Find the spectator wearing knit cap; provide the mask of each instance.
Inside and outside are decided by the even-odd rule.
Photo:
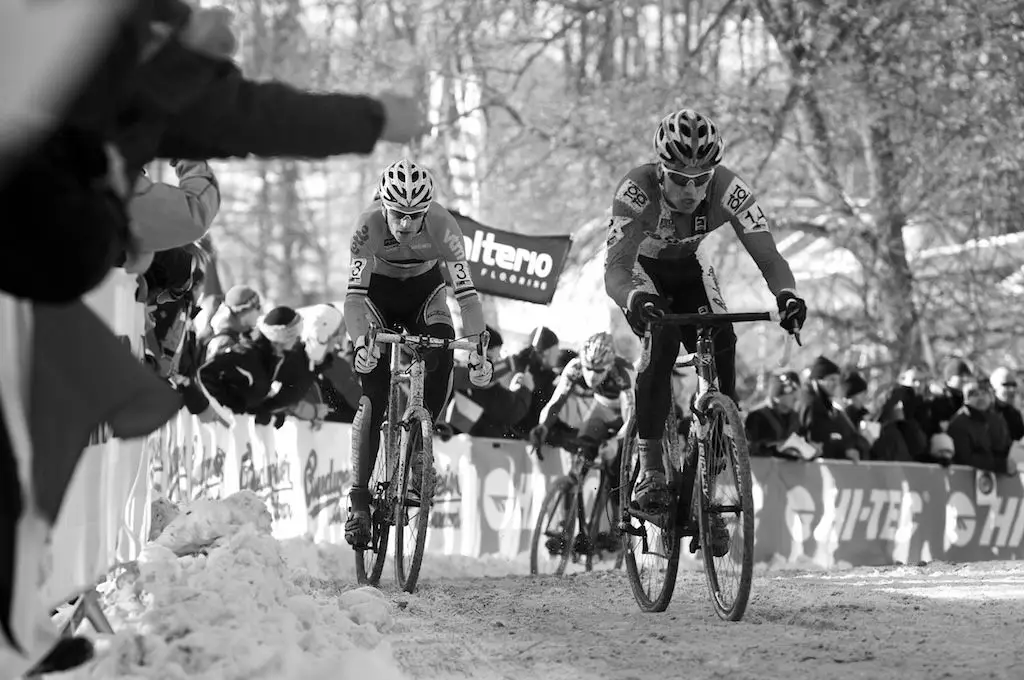
[[[200,369],[201,379],[212,397],[236,413],[251,413],[256,415],[257,424],[269,424],[273,418],[277,427],[283,424],[284,418],[280,411],[298,403],[310,389],[315,381],[315,375],[310,369],[310,362],[301,343],[302,319],[291,307],[276,307],[259,320],[253,336],[242,336],[237,342],[215,356]]]
[[[254,289],[245,285],[236,285],[227,292],[223,302],[210,320],[210,336],[206,344],[205,358],[208,361],[221,351],[234,344],[244,335],[250,334],[255,328],[260,314],[262,303],[260,296]],[[200,338],[201,342],[206,338]]]
[[[929,436],[946,431],[949,423],[953,416],[964,404],[964,396],[962,390],[964,383],[973,378],[973,372],[969,365],[960,357],[951,357],[944,363],[942,373],[945,385],[938,394],[933,395],[929,403],[929,407],[931,418]]]
[[[530,431],[538,424],[541,409],[547,404],[554,392],[557,375],[554,369],[557,363],[560,349],[558,336],[549,328],[540,326],[531,333],[531,344],[515,356],[516,370],[522,372],[528,372],[534,377],[534,387],[528,413],[515,427],[517,435],[524,439],[528,437]]]
[[[837,394],[840,384],[840,370],[837,364],[823,356],[819,356],[812,364],[808,379],[801,389],[797,407],[799,425],[797,433],[821,451],[822,458],[860,460],[860,451],[857,445],[856,434],[849,425],[847,420],[836,407],[833,401]]]
[[[842,403],[844,412],[851,422],[855,429],[859,430],[861,423],[869,411],[865,406],[868,396],[867,392],[868,384],[857,371],[851,371],[842,377],[841,383],[842,387]]]
[[[774,374],[769,381],[767,402],[748,413],[745,423],[745,427],[751,456],[777,456],[792,457],[780,451],[780,445],[799,429],[799,421],[795,408],[800,388],[798,376],[792,372]]]

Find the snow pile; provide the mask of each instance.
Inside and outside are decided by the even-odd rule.
[[[282,545],[270,536],[270,518],[262,501],[247,490],[222,501],[196,501],[187,505],[143,552],[135,568],[102,586],[105,612],[118,632],[101,658],[75,675],[81,678],[188,678],[218,680],[263,678],[286,679],[365,677],[383,680],[402,678],[385,635],[393,625],[390,606],[378,589],[356,588],[354,580],[347,583],[317,581],[304,570],[291,568],[283,556]]]

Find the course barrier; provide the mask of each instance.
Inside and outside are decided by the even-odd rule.
[[[967,468],[912,464],[828,462],[803,463],[771,459],[753,460],[757,562],[828,567],[942,560],[963,562],[1024,557],[1024,486],[1021,475],[996,477]],[[153,492],[177,500],[221,497],[248,488],[265,498],[274,520],[274,533],[280,538],[308,535],[319,541],[342,542],[351,476],[349,424],[326,423],[316,431],[306,423],[289,420],[281,429],[255,425],[251,417],[237,417],[234,428],[212,427],[183,412],[147,443],[153,466]],[[528,453],[525,442],[461,437],[434,441],[438,486],[427,550],[444,554],[514,556],[528,548],[531,532],[548,483],[568,468],[569,456],[561,451],[547,451],[543,462]]]

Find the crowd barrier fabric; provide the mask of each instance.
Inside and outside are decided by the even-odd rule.
[[[116,563],[134,560],[146,541],[150,516],[149,462],[146,458],[145,439],[122,440],[112,438],[101,428],[83,453],[69,486],[51,537],[52,568],[41,588],[43,600],[51,604],[59,603],[91,587]],[[114,269],[100,286],[82,299],[141,359],[144,350],[145,312],[143,305],[136,301],[137,276],[128,274],[122,269]]]
[[[1020,476],[994,478],[970,469],[911,464],[827,462],[808,463],[756,458],[753,463],[756,528],[755,561],[776,564],[816,564],[824,567],[905,563],[936,560],[969,561],[1024,558],[1024,487]],[[281,538],[304,535],[326,542],[341,542],[351,479],[350,425],[326,423],[318,430],[292,420],[279,430],[254,424],[250,417],[239,417],[231,430],[202,424],[184,412],[149,441],[155,492],[176,500],[205,497],[219,498],[247,487],[264,497],[273,516],[275,535]],[[459,437],[434,443],[437,490],[428,545],[429,552],[472,556],[493,555],[512,557],[527,549],[544,494],[553,479],[568,470],[569,456],[563,452],[547,451],[543,462],[528,453],[525,442]],[[991,491],[986,492],[986,480],[995,481]],[[593,494],[595,475],[587,495]]]

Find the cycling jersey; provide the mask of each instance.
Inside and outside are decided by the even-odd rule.
[[[717,166],[704,199],[692,214],[684,214],[670,209],[662,195],[656,164],[646,164],[630,170],[617,188],[608,227],[605,278],[607,294],[622,308],[628,308],[630,295],[635,292],[659,293],[649,274],[638,262],[638,257],[659,261],[680,261],[696,259],[700,265],[706,290],[714,312],[726,311],[714,268],[699,246],[711,232],[730,224],[744,247],[758,266],[773,294],[795,289],[795,281],[789,265],[779,253],[770,231],[770,224],[752,192],[739,176],[724,166]]]
[[[603,403],[611,408],[618,409],[621,393],[632,390],[632,380],[629,363],[621,357],[616,357],[610,369],[600,384],[592,388],[586,384],[583,374],[583,366],[581,361],[578,357],[572,359],[565,367],[560,375],[553,399],[562,394],[578,388],[588,396],[592,394],[596,401]]]
[[[423,276],[442,261],[446,263],[462,315],[464,330],[467,336],[476,336],[485,329],[482,308],[471,275],[465,252],[463,235],[454,217],[436,202],[431,204],[420,232],[405,243],[399,243],[390,232],[379,201],[375,201],[360,217],[351,241],[351,262],[344,308],[346,328],[353,341],[368,331],[367,314],[370,310],[367,297],[373,275],[404,280]]]

